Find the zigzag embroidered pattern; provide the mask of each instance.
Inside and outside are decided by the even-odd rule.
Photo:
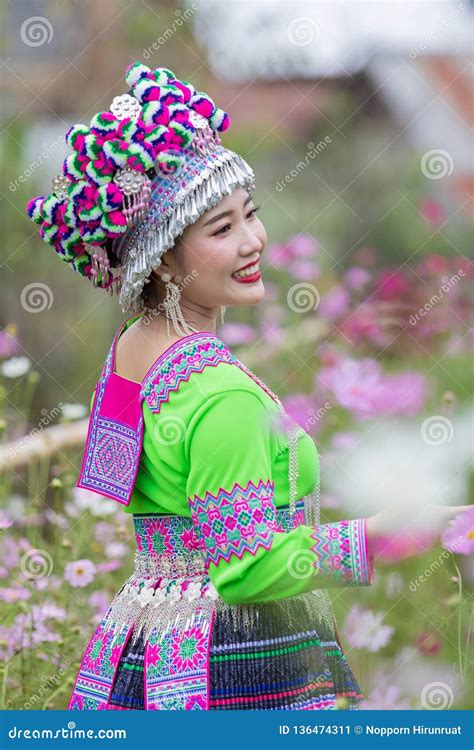
[[[331,579],[331,586],[360,585],[368,581],[370,574],[369,565],[363,541],[365,537],[363,530],[364,519],[356,519],[335,522],[316,527],[310,537],[316,541],[311,548],[315,555],[315,572],[319,575],[329,575]]]
[[[206,559],[216,565],[222,560],[228,562],[231,556],[236,555],[240,560],[245,551],[255,555],[259,547],[270,549],[273,539],[273,533],[278,530],[274,500],[274,482],[260,480],[256,486],[251,480],[244,489],[236,482],[229,493],[220,487],[216,497],[209,492],[202,499],[196,495],[192,498],[188,497],[188,502],[198,538],[204,542]]]
[[[143,394],[151,412],[159,413],[162,403],[168,402],[170,393],[179,389],[181,383],[188,380],[193,372],[202,372],[207,365],[214,367],[223,362],[233,363],[235,358],[223,342],[213,335],[204,336],[201,333],[196,341],[188,339],[180,344],[170,355],[160,359],[149,374],[143,389]]]
[[[126,504],[135,476],[141,451],[141,419],[138,431],[118,421],[99,416],[99,408],[102,398],[105,384],[101,383],[97,398],[97,408],[93,411],[88,443],[85,451],[83,471],[77,486],[98,492]]]

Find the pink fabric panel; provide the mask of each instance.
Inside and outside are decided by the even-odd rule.
[[[109,418],[123,423],[132,428],[137,427],[141,412],[141,400],[139,397],[141,385],[120,376],[116,373],[112,372],[109,377],[103,398],[100,411],[101,416]]]

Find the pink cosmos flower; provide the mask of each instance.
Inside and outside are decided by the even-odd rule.
[[[434,655],[440,651],[442,644],[438,634],[434,631],[424,631],[416,636],[413,641],[416,648],[424,654],[429,655]]]
[[[318,263],[310,260],[302,260],[300,261],[296,261],[289,264],[288,269],[291,275],[296,279],[306,281],[314,281],[320,276],[320,267]]]
[[[114,558],[118,558],[122,557],[127,554],[129,550],[126,545],[120,542],[116,541],[112,541],[105,546],[104,550],[107,557]]]
[[[443,547],[456,554],[469,555],[474,552],[474,506],[467,510],[458,514],[452,522],[448,526],[443,533],[441,539]]]
[[[221,326],[219,334],[220,336],[229,346],[236,345],[251,344],[255,339],[257,334],[255,328],[246,324],[236,323],[226,323]]]
[[[411,288],[410,282],[405,273],[400,270],[386,269],[379,271],[375,281],[375,295],[377,299],[388,301],[392,300],[397,301],[407,295]]]
[[[346,271],[345,276],[345,281],[348,287],[354,290],[359,290],[368,283],[373,275],[366,269],[358,266],[353,266]]]
[[[65,567],[64,577],[73,587],[85,587],[93,580],[97,570],[93,562],[86,559],[82,559],[77,561],[67,563]]]
[[[301,259],[312,259],[319,254],[319,245],[313,236],[306,233],[302,233],[293,236],[287,244],[288,251],[292,259],[296,260]]]
[[[6,536],[3,540],[2,547],[2,559],[4,564],[7,568],[11,569],[15,567],[19,564],[20,558],[18,551],[18,545],[16,540],[10,536]]]
[[[115,529],[113,525],[105,521],[99,521],[95,526],[94,533],[94,537],[99,543],[106,544],[114,540],[115,536]]]
[[[424,376],[418,373],[405,372],[389,376],[385,376],[379,383],[372,396],[372,407],[374,414],[385,413],[409,415],[415,415],[419,413],[425,404],[426,398],[426,382]]]
[[[344,355],[336,348],[330,344],[324,344],[317,350],[317,354],[321,363],[325,367],[333,367],[339,363],[340,361],[344,359]]]
[[[88,601],[91,607],[93,607],[97,614],[105,612],[109,606],[110,600],[109,596],[105,594],[105,592],[97,590],[92,593],[89,598]]]
[[[118,559],[110,560],[100,563],[97,568],[98,572],[102,573],[113,572],[121,568],[124,564]]]
[[[444,273],[448,273],[449,269],[449,260],[442,255],[436,255],[436,253],[432,253],[432,255],[427,255],[419,264],[417,270],[420,273],[426,276],[427,273],[430,277],[434,275],[439,276]]]
[[[272,345],[278,348],[282,347],[285,337],[284,329],[277,323],[273,323],[264,321],[261,325],[259,334],[260,338],[270,345]]]
[[[25,601],[31,597],[31,593],[27,588],[16,585],[9,588],[0,589],[0,600],[2,599],[7,602],[11,604],[21,601]]]
[[[443,206],[436,200],[429,198],[425,198],[420,201],[418,206],[421,214],[424,219],[428,224],[435,225],[441,224],[445,217],[445,212]]]
[[[336,366],[322,369],[318,374],[316,378],[317,385],[330,390],[339,404],[359,415],[372,414],[372,393],[380,382],[381,376],[380,365],[370,358],[364,358],[358,361],[350,359],[341,360]]]
[[[283,399],[283,405],[288,414],[302,427],[310,434],[322,428],[322,422],[324,418],[324,413],[319,417],[318,411],[322,405],[322,400],[318,398],[316,402],[315,397],[300,393],[296,393]]]
[[[343,631],[343,635],[351,648],[362,648],[372,652],[376,652],[389,643],[394,632],[394,627],[383,624],[383,613],[376,613],[358,606],[354,605],[351,609],[344,624]]]
[[[316,380],[318,386],[330,390],[338,403],[349,410],[360,420],[371,419],[381,414],[418,414],[424,404],[426,397],[426,385],[423,376],[417,373],[401,373],[389,376],[384,375],[378,362],[367,357],[360,360],[345,359],[333,367],[325,368],[318,373]]]
[[[10,517],[5,511],[1,510],[0,511],[0,529],[5,529],[9,528],[13,525],[13,521]]]
[[[323,295],[322,295],[318,310],[321,315],[328,320],[335,321],[339,319],[348,311],[350,302],[350,295],[347,289],[341,285],[336,285]]]
[[[66,611],[63,607],[58,607],[55,602],[47,600],[38,605],[33,605],[31,608],[31,615],[34,622],[43,622],[49,619],[62,619],[66,617]]]
[[[0,331],[0,358],[9,358],[18,354],[19,348],[19,342],[15,335],[16,326],[9,324],[4,330]]]
[[[386,342],[386,337],[380,324],[380,315],[374,305],[366,304],[349,315],[347,319],[343,322],[340,329],[342,333],[354,346],[366,340],[370,341],[378,345],[382,345]]]
[[[282,243],[272,243],[267,248],[265,252],[266,268],[273,267],[279,270],[286,270],[291,259],[291,256],[286,245]]]
[[[317,241],[310,235],[302,233],[294,236],[286,243],[275,243],[268,246],[265,253],[268,265],[283,270],[287,270],[291,264],[304,260],[313,260],[317,255],[319,251],[319,247]]]

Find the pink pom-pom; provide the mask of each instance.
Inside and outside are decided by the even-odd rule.
[[[42,206],[45,200],[45,196],[38,196],[31,199],[28,203],[26,208],[26,212],[29,218],[34,222],[39,225],[41,225],[43,221],[42,210],[41,212]]]
[[[216,108],[214,104],[210,98],[200,92],[192,98],[190,103],[192,108],[198,113],[204,117],[209,119],[213,114]]]

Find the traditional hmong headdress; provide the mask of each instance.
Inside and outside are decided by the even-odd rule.
[[[40,234],[73,269],[93,282],[97,288],[120,291],[120,303],[124,312],[140,312],[143,308],[141,294],[147,278],[186,227],[240,186],[252,192],[254,188],[254,172],[241,156],[223,147],[218,133],[229,129],[229,115],[217,107],[208,96],[185,81],[178,80],[170,70],[163,68],[152,70],[139,61],[128,67],[125,76],[130,93],[115,97],[109,111],[96,113],[89,125],[75,124],[66,133],[66,143],[74,152],[64,160],[61,174],[53,179],[51,195],[34,197],[27,205],[27,215],[40,226]]]

